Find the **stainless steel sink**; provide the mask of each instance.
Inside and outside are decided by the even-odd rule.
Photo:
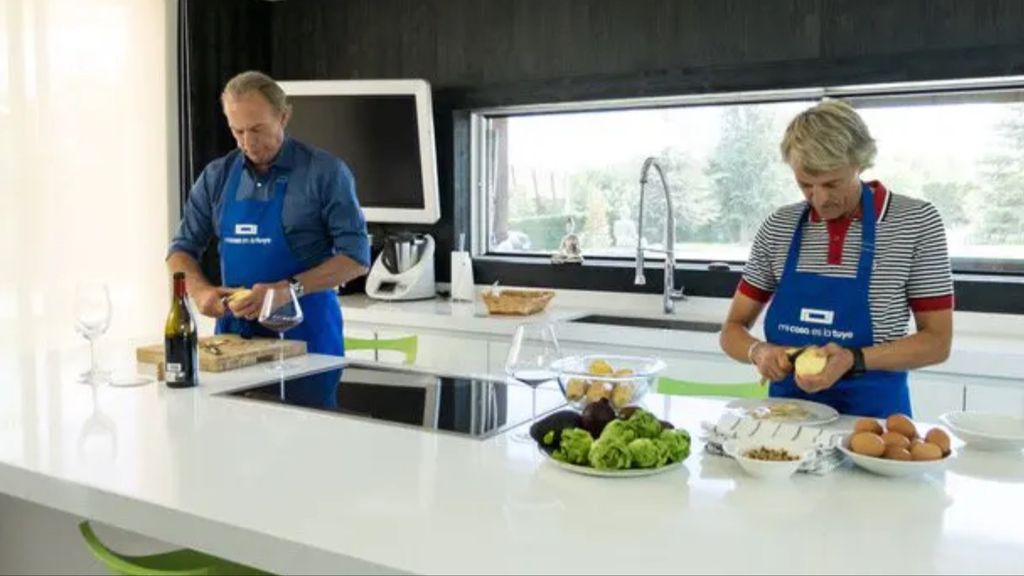
[[[671,318],[646,318],[592,314],[569,320],[569,322],[647,328],[716,333],[720,331],[721,324],[712,322],[693,321]]]

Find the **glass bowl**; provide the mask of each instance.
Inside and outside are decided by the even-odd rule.
[[[565,357],[553,363],[551,367],[558,375],[558,383],[567,401],[572,407],[581,410],[591,403],[607,399],[616,412],[628,406],[638,404],[653,386],[655,377],[665,368],[665,363],[658,358],[650,357],[615,355],[591,354]]]

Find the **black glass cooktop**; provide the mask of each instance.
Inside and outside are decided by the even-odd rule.
[[[343,367],[284,379],[223,393],[228,396],[260,402],[286,405],[321,411],[341,416],[359,417],[459,434],[481,439],[489,437],[531,420],[531,389],[497,379],[479,378],[367,365],[351,365]],[[554,384],[537,390],[537,413],[542,414],[565,404]]]

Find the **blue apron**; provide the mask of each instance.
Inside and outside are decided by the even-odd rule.
[[[766,339],[773,344],[790,347],[813,345],[823,346],[831,341],[845,347],[867,347],[873,345],[873,331],[869,299],[869,290],[875,255],[876,221],[872,190],[864,183],[861,198],[863,235],[856,279],[838,278],[797,271],[797,266],[804,226],[809,214],[809,205],[803,212],[792,238],[783,274],[765,318]],[[792,373],[782,380],[771,384],[770,396],[802,399],[828,404],[843,414],[882,417],[895,413],[911,414],[907,372],[871,370],[859,376],[840,380],[830,389],[810,395],[797,386]]]
[[[282,214],[288,179],[286,175],[276,174],[273,193],[269,200],[246,199],[238,200],[237,195],[244,164],[243,154],[239,154],[233,163],[225,185],[225,201],[220,223],[221,236],[219,244],[223,285],[231,287],[250,287],[256,283],[273,283],[305,271],[305,266],[295,258],[286,241],[282,221]],[[308,352],[343,356],[342,318],[339,302],[331,289],[302,296],[299,301],[304,315],[303,323],[284,333],[285,338],[306,341]],[[235,317],[229,314],[217,320],[216,333],[235,333],[247,338],[255,336],[274,337],[278,335],[256,322]],[[309,403],[333,405],[336,394],[337,380],[324,379],[321,387],[304,386],[301,393]]]

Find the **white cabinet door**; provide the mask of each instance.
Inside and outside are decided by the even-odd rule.
[[[1024,381],[1019,388],[968,384],[966,388],[966,409],[973,410],[1000,413],[1024,418]]]
[[[505,377],[505,366],[508,354],[511,348],[510,338],[509,341],[493,341],[488,344],[488,354],[489,358],[488,367],[488,373],[494,376]],[[594,349],[582,348],[579,344],[573,343],[559,342],[562,356],[566,356],[590,353],[594,353]]]
[[[452,332],[445,333],[419,330],[401,331],[391,329],[377,331],[377,336],[380,340],[414,335],[418,338],[416,366],[441,371],[474,374],[486,374],[488,370],[488,342],[477,335]],[[403,363],[404,355],[399,352],[383,350],[379,354],[379,362]]]
[[[662,375],[663,377],[694,382],[714,384],[735,384],[755,382],[760,378],[755,368],[751,365],[736,362],[723,353],[719,355],[694,353],[688,354],[667,355],[661,356],[668,366]]]
[[[940,415],[944,413],[963,409],[965,388],[960,379],[945,375],[931,374],[926,372],[912,371],[909,377],[909,386],[914,420],[924,422],[937,423]]]

